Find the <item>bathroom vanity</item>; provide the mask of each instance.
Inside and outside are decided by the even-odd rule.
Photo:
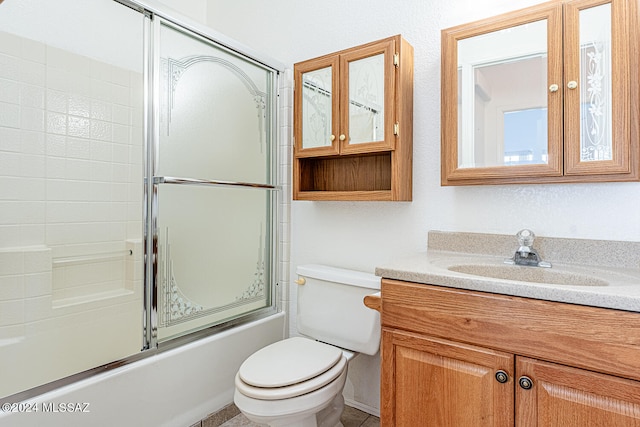
[[[539,239],[538,251],[555,265],[549,269],[503,265],[503,259],[515,249],[512,236],[429,232],[429,251],[410,259],[399,260],[376,269],[376,274],[383,277],[380,306],[382,327],[381,422],[383,426],[558,426],[640,426],[640,257],[640,244],[635,242],[612,242],[566,239]],[[521,279],[488,277],[503,274],[504,267],[521,275]],[[553,276],[530,274],[531,269],[553,272]]]

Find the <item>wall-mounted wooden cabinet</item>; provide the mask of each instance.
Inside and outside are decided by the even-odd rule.
[[[294,135],[293,196],[294,200],[412,200],[412,167],[413,47],[399,35],[299,63],[294,64]]]
[[[442,185],[620,181],[634,181],[640,179],[639,107],[638,4],[636,0],[568,0],[549,2],[488,19],[442,30]]]
[[[640,360],[637,355],[640,332],[636,326],[640,318],[640,313],[635,313],[454,289],[385,279],[382,283],[381,317],[383,329],[381,352],[381,423],[383,427],[445,426],[468,427],[536,427],[640,426]]]

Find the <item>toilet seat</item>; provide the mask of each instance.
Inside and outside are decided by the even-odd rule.
[[[338,378],[346,368],[348,362],[341,349],[305,338],[293,337],[270,345],[253,354],[242,365],[236,376],[235,382],[237,390],[248,397],[264,400],[274,400],[285,399],[309,393],[323,387]]]

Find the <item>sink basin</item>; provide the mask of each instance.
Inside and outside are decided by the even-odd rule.
[[[610,284],[605,280],[584,274],[560,271],[544,268],[507,265],[467,264],[461,265],[453,265],[446,267],[450,271],[472,275],[505,280],[521,281],[544,284],[564,285],[575,286],[607,286]]]

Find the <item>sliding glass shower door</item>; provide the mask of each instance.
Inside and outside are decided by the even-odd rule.
[[[272,125],[275,108],[275,71],[162,20],[157,20],[154,35],[156,53],[155,76],[157,96],[155,128],[156,139],[150,161],[153,178],[149,188],[152,221],[147,244],[154,249],[152,272],[156,294],[157,330],[151,335],[159,342],[210,326],[228,322],[246,314],[270,309],[272,290],[272,221],[277,203],[272,151],[275,130]]]

